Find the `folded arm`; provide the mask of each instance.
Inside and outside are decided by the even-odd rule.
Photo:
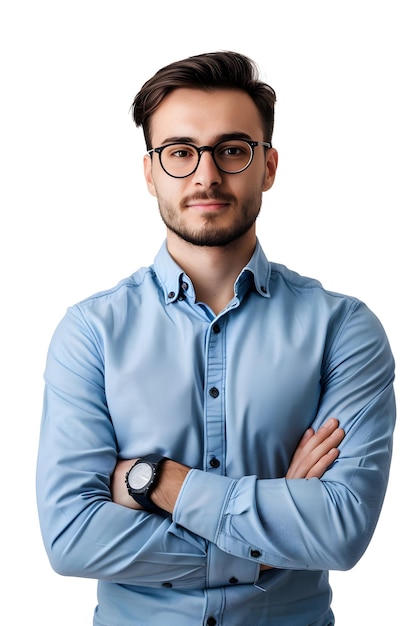
[[[295,452],[286,475],[286,479],[321,478],[329,466],[335,461],[339,454],[338,447],[344,436],[344,430],[338,427],[338,420],[331,418],[316,432],[311,428],[306,431],[301,439]],[[152,501],[167,512],[173,513],[176,501],[181,488],[190,468],[179,463],[169,459],[161,467],[161,471],[157,486],[152,493]],[[141,506],[128,494],[125,482],[125,475],[136,460],[119,460],[113,473],[111,486],[113,501],[126,507],[139,510]],[[270,569],[269,565],[261,564],[260,570]]]
[[[299,443],[286,474],[286,479],[321,478],[327,469],[337,458],[339,454],[338,447],[344,436],[344,431],[339,426],[338,419],[331,418],[315,432],[312,428],[307,429]],[[169,460],[161,466],[161,474],[156,487],[151,496],[152,501],[167,512],[173,513],[176,501],[181,488],[190,468],[173,460]],[[125,482],[125,475],[137,459],[118,461],[113,474],[111,488],[113,501],[126,507],[139,510],[141,506],[128,494]]]

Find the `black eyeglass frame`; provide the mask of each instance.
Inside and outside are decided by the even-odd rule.
[[[203,146],[199,147],[189,142],[172,142],[152,149],[147,152],[151,157],[153,152],[158,153],[160,164],[165,173],[171,177],[180,179],[189,177],[197,170],[200,162],[202,153],[206,151],[210,152],[217,169],[224,173],[233,175],[238,174],[244,171],[252,164],[254,156],[254,148],[257,146],[263,146],[268,149],[272,148],[272,142],[262,142],[250,140],[242,138],[233,138],[236,140],[244,142],[249,145],[251,152],[250,158],[247,164],[239,170],[235,172],[230,172],[224,169],[217,164],[215,156],[215,151],[218,146],[230,140],[224,138],[213,146]],[[198,159],[195,167],[190,173],[180,176],[174,175],[167,171],[162,162],[162,153],[164,149],[174,145],[181,145],[188,146],[195,149],[198,154]]]

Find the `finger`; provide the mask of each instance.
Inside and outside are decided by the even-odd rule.
[[[326,471],[333,462],[337,459],[339,455],[339,451],[337,448],[333,448],[318,460],[318,461],[309,471],[306,476],[307,479],[316,478],[321,478]]]
[[[339,421],[335,418],[330,418],[315,432],[313,444],[320,443],[330,436],[339,426]]]
[[[315,446],[305,457],[305,462],[308,466],[308,469],[316,464],[319,460],[330,452],[333,448],[337,448],[343,439],[345,434],[343,429],[339,428],[332,432],[322,441]]]
[[[331,463],[326,456],[330,451],[338,447],[345,435],[344,429],[339,428],[333,429],[335,425],[334,422],[327,427],[323,427],[312,436],[309,436],[303,447],[298,447],[291,462],[286,475],[287,478],[306,478],[308,474],[323,457],[323,461],[318,467],[319,472],[323,473],[322,469],[323,465],[327,468]]]
[[[304,454],[313,450],[330,436],[338,427],[339,423],[336,418],[331,418],[315,432],[311,427],[306,431],[301,439],[296,451],[294,458],[298,455],[299,450],[303,450]]]

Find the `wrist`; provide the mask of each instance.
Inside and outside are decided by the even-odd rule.
[[[191,468],[167,458],[161,467],[160,474],[158,481],[150,496],[153,503],[160,508],[172,514],[179,494],[185,479]]]

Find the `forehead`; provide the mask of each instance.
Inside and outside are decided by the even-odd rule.
[[[151,130],[152,144],[156,146],[170,141],[177,138],[187,139],[196,143],[206,144],[222,135],[230,133],[240,133],[256,140],[263,140],[261,115],[250,96],[244,91],[232,89],[197,89],[179,88],[167,95],[152,116],[151,123]]]

